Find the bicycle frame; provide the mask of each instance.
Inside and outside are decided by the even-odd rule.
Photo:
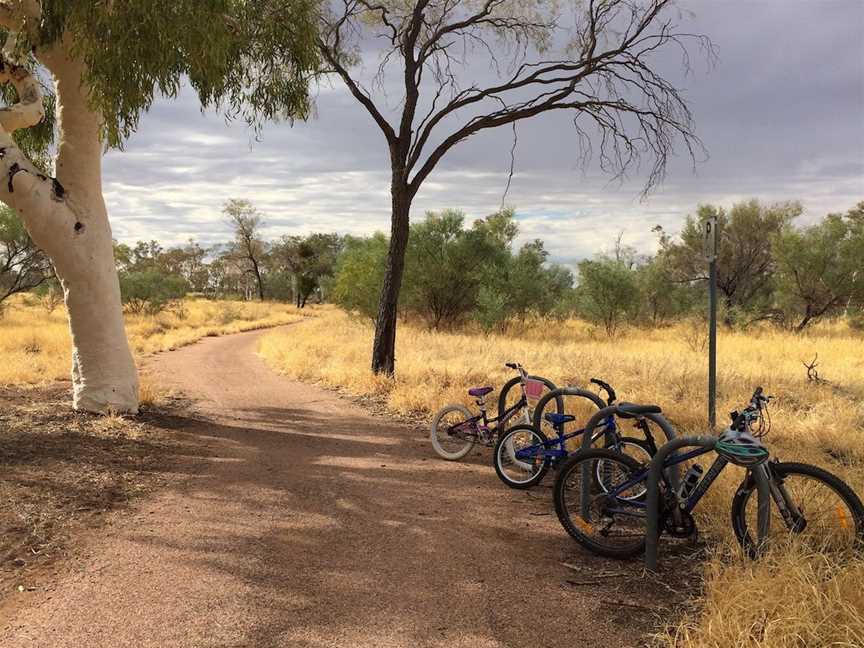
[[[524,395],[524,385],[523,388],[523,395],[517,403],[510,407],[502,414],[496,417],[489,418],[485,408],[481,403],[481,413],[474,416],[459,423],[454,424],[448,428],[448,434],[453,435],[460,431],[463,427],[468,426],[474,431],[492,435],[497,433],[499,429],[509,421],[520,410],[527,404],[527,399]],[[493,423],[495,427],[490,427]]]
[[[716,479],[729,462],[725,457],[718,455],[710,467],[698,483],[696,487],[680,508],[687,513],[691,513]],[[609,508],[608,511],[628,515],[635,515],[631,508],[647,509],[647,503],[619,497],[620,494],[637,485],[647,481],[649,471],[647,467],[608,494],[627,503],[631,510]],[[713,451],[713,448],[699,448],[687,452],[676,454],[665,461],[663,465],[663,481],[669,488],[669,482],[666,476],[666,470],[677,465]]]
[[[563,434],[563,426],[559,429],[556,428],[557,436],[544,442],[536,444],[520,449],[515,452],[515,459],[530,460],[534,459],[537,450],[542,448],[544,457],[554,461],[566,458],[570,454],[566,449],[565,444],[567,440],[578,437],[585,433],[585,428],[576,431],[568,434]],[[597,439],[606,434],[614,434],[618,431],[613,416],[607,418],[605,427],[599,431],[595,433],[591,439],[592,443]]]

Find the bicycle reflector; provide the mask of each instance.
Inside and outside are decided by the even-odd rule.
[[[751,433],[728,429],[718,438],[715,449],[719,454],[734,464],[745,467],[752,467],[760,464],[769,458],[769,451]]]

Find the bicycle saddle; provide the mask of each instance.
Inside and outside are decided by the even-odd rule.
[[[574,421],[576,417],[572,415],[553,413],[546,413],[543,417],[548,421],[554,426],[558,426],[568,422]]]
[[[484,396],[489,393],[494,391],[494,387],[490,387],[479,387],[470,389],[468,392],[469,395],[479,398]]]
[[[662,409],[656,405],[644,405],[624,402],[617,405],[617,414],[623,418],[632,418],[647,414],[657,414],[662,413]]]

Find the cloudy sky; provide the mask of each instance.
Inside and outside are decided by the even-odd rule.
[[[653,249],[652,225],[659,224],[673,232],[699,202],[727,204],[752,196],[764,201],[799,199],[806,209],[804,220],[813,220],[830,211],[845,210],[864,197],[864,0],[683,0],[678,4],[688,11],[680,19],[682,29],[709,35],[720,59],[711,68],[694,51],[693,72],[682,76],[678,59],[663,60],[663,72],[683,89],[710,157],[693,170],[685,155],[671,162],[666,182],[641,202],[642,177],[612,184],[593,168],[582,170],[577,163],[577,140],[568,115],[548,115],[520,124],[515,176],[505,202],[516,208],[523,239],[543,238],[556,261],[570,263],[607,248],[621,230],[625,242],[647,252]],[[170,244],[193,238],[207,244],[225,240],[230,234],[219,213],[228,198],[249,198],[265,216],[268,235],[321,231],[360,234],[389,229],[389,165],[383,137],[362,108],[337,84],[318,93],[315,118],[306,123],[269,125],[258,142],[239,124],[228,125],[218,114],[202,114],[191,91],[155,105],[123,152],[110,152],[105,161],[105,189],[116,238],[125,242],[154,238]],[[500,206],[510,164],[511,130],[503,129],[482,133],[456,148],[424,185],[415,203],[413,217],[445,207],[461,208],[472,218],[488,214]],[[465,81],[489,77],[488,66],[478,64],[465,71]]]

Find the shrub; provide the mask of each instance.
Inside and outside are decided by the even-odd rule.
[[[176,305],[188,293],[188,283],[181,277],[176,275],[164,274],[154,271],[120,273],[121,296],[124,307],[129,313],[154,315]]]

